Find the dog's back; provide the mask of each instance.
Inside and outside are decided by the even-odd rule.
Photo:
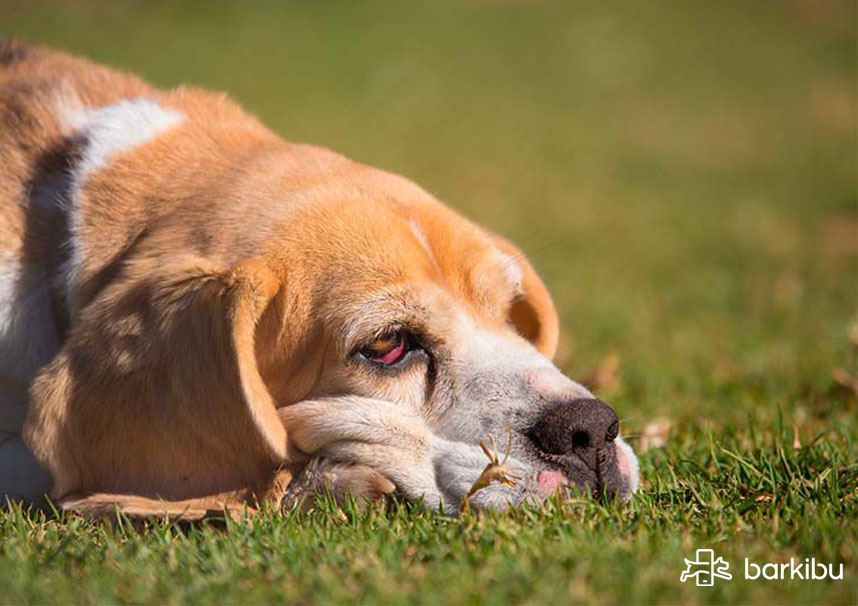
[[[17,493],[27,486],[37,492],[49,485],[49,478],[38,468],[19,437],[26,413],[28,386],[37,372],[59,349],[63,328],[53,276],[61,261],[67,225],[63,217],[64,193],[68,185],[74,144],[63,130],[59,113],[59,101],[72,97],[87,106],[103,105],[124,97],[143,94],[150,88],[139,79],[48,49],[8,40],[0,42],[0,151],[0,334],[0,460],[0,495],[8,492],[3,487],[12,486]]]
[[[226,218],[216,219],[212,202],[229,198],[215,188],[232,186],[231,170],[240,172],[243,154],[256,154],[260,148],[282,150],[287,146],[224,95],[190,88],[162,92],[135,77],[57,51],[5,40],[0,43],[0,283],[0,503],[5,495],[28,497],[48,491],[51,481],[38,467],[21,439],[34,379],[56,356],[76,325],[76,312],[101,289],[119,267],[121,254],[151,231],[147,226],[160,220],[174,226],[166,239],[193,248],[201,241],[218,240],[216,249],[235,255],[241,247],[223,243],[238,231],[235,219],[242,211],[236,207],[226,208]],[[169,147],[171,159],[164,158],[163,148],[138,155],[137,151],[179,123],[186,127],[180,141]],[[334,154],[309,151],[302,146],[293,146],[297,155],[312,153],[314,158],[340,158]],[[147,243],[165,259],[175,259],[171,251],[158,249],[159,242]],[[212,228],[208,234],[195,229],[201,221]],[[120,153],[126,161],[117,169],[115,159]],[[109,164],[108,178],[100,178]]]
[[[1,41],[0,46],[0,111],[3,127],[0,131],[0,164],[4,168],[0,184],[0,432],[18,432],[24,420],[27,388],[35,373],[57,352],[62,326],[57,326],[51,273],[60,262],[66,225],[63,219],[64,192],[68,184],[73,142],[66,137],[59,115],[59,103],[71,96],[87,106],[101,105],[128,95],[142,94],[149,88],[140,80],[55,51],[14,41]]]

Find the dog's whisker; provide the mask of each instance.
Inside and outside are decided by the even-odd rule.
[[[530,258],[560,243],[561,242],[555,240],[541,247],[531,251],[523,251],[507,260],[503,265],[504,268],[508,267],[522,260]]]

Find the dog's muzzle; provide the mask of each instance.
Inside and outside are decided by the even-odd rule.
[[[619,421],[614,410],[598,399],[588,398],[559,402],[544,412],[527,434],[539,449],[542,458],[562,471],[567,481],[567,486],[573,486],[582,491],[589,489],[595,494],[604,495],[610,498],[625,496],[629,491],[628,481],[620,472],[615,441],[619,433]]]

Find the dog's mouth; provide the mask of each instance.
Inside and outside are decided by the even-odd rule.
[[[491,449],[484,441],[479,444],[489,460],[486,467],[474,482],[465,498],[465,503],[477,493],[493,484],[509,487],[516,487],[541,500],[558,494],[565,498],[583,496],[600,499],[628,501],[635,489],[636,472],[632,475],[627,446],[620,440],[604,443],[598,447],[580,444],[565,454],[549,453],[535,447],[529,440],[525,458],[508,462],[512,443],[511,434],[507,455],[499,455],[494,438],[490,437]],[[518,455],[524,454],[519,445]],[[530,465],[524,464],[524,460],[531,460]],[[533,471],[524,471],[528,466]]]
[[[545,496],[561,491],[568,495],[586,493],[598,498],[627,500],[633,490],[630,479],[623,474],[618,459],[620,455],[617,448],[612,442],[600,448],[583,448],[561,455],[539,451],[539,458],[549,465],[550,469],[541,471],[537,476],[537,485],[540,492]]]

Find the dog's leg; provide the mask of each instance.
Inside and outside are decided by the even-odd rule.
[[[290,444],[303,453],[340,463],[357,465],[375,471],[392,482],[400,493],[413,501],[423,496],[434,505],[442,498],[436,484],[432,453],[433,437],[420,418],[389,402],[351,396],[343,397],[300,402],[278,409],[278,415],[290,438]]]
[[[395,492],[395,485],[386,477],[369,466],[358,464],[337,463],[329,459],[314,458],[296,476],[286,491],[282,504],[283,510],[306,509],[312,506],[317,495],[328,493],[341,506],[350,495],[361,509],[372,502],[379,501]]]
[[[412,501],[423,500],[427,507],[455,513],[465,495],[486,467],[486,458],[479,446],[445,440],[435,435],[422,419],[402,407],[387,401],[348,396],[301,402],[281,408],[278,412],[294,447],[310,455],[371,470],[390,480],[396,487],[396,492]],[[476,508],[487,507],[502,508],[508,503],[520,503],[528,496],[522,488],[494,483],[473,496],[470,504]],[[520,469],[516,461],[509,460],[510,468]]]
[[[270,481],[256,489],[244,489],[184,500],[168,501],[140,496],[102,493],[85,495],[72,495],[61,500],[60,505],[62,510],[76,513],[88,518],[110,519],[118,511],[131,519],[160,518],[183,521],[197,521],[207,518],[228,516],[235,520],[239,519],[246,513],[253,514],[268,503],[274,509],[280,508],[292,478],[292,470],[282,469],[273,475]]]

